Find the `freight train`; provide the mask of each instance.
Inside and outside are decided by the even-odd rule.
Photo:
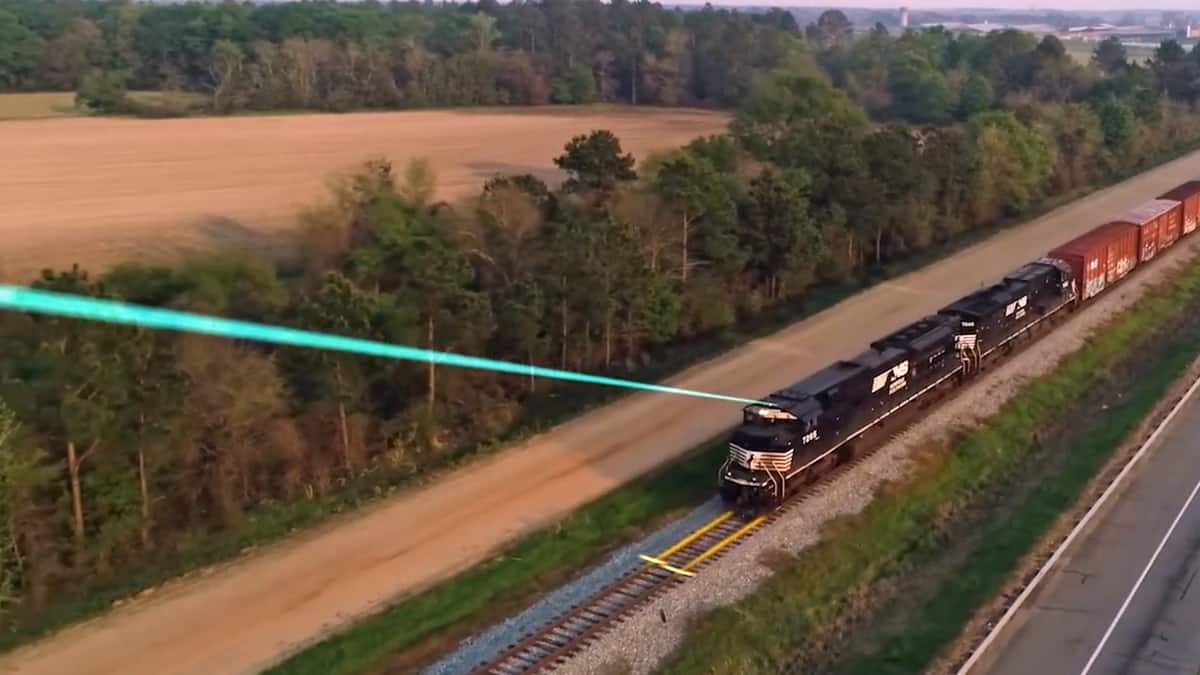
[[[872,342],[860,355],[835,363],[743,409],[743,419],[730,438],[728,456],[719,471],[719,492],[726,502],[740,509],[761,510],[776,507],[802,486],[816,480],[866,448],[873,433],[885,429],[889,420],[910,417],[991,366],[1004,361],[1016,346],[1044,334],[1067,315],[1119,284],[1127,275],[1196,230],[1200,215],[1200,182],[1192,180],[1056,248],[1005,276],[1000,282],[959,299],[937,312]]]

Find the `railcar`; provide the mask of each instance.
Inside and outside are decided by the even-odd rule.
[[[1188,226],[1189,199],[1200,203],[1199,181],[1184,185],[1058,247],[1005,276],[1000,282],[962,297],[939,311],[870,343],[869,348],[851,359],[841,360],[743,409],[741,422],[729,439],[729,453],[718,473],[719,492],[726,502],[741,509],[762,510],[777,506],[802,487],[867,449],[866,438],[897,420],[908,419],[944,395],[1010,355],[1019,344],[1041,336],[1078,307],[1104,293],[1141,265],[1149,264],[1156,253],[1197,228]]]

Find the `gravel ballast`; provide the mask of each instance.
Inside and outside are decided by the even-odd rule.
[[[463,642],[457,650],[423,671],[424,675],[454,675],[467,672],[473,667],[490,659],[503,649],[556,617],[573,604],[578,603],[641,564],[638,555],[644,553],[652,555],[664,550],[725,510],[719,498],[714,497],[684,517],[644,538],[613,553],[601,564],[574,581],[555,590],[524,611]]]

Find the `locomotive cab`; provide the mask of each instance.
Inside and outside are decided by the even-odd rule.
[[[787,475],[792,470],[798,449],[803,453],[804,447],[819,437],[819,426],[823,409],[821,404],[810,395],[793,391],[776,393],[763,402],[746,406],[743,410],[743,420],[730,437],[728,458],[722,467],[719,478],[722,494],[728,502],[758,507],[783,497]]]

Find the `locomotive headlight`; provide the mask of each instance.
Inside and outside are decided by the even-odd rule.
[[[797,419],[795,415],[787,411],[777,408],[767,406],[755,405],[746,407],[746,412],[761,418],[769,420],[792,421]]]

